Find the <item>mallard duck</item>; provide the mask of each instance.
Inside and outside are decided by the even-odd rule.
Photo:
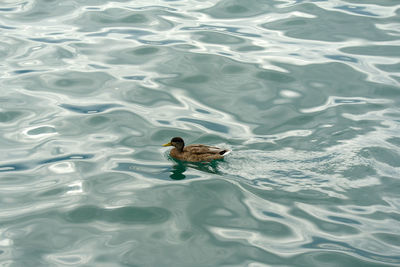
[[[217,147],[210,146],[198,144],[194,144],[185,146],[184,140],[180,137],[173,137],[170,142],[163,145],[164,146],[175,146],[170,152],[171,157],[179,160],[193,162],[207,162],[218,159],[221,159],[231,151],[225,149],[221,149]]]

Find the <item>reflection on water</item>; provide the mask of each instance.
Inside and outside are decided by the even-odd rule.
[[[175,164],[172,166],[171,175],[169,177],[174,180],[181,180],[186,178],[186,176],[184,174],[187,168],[184,163],[177,163],[179,164]]]
[[[0,8],[0,128],[0,265],[11,266],[269,266],[273,265],[296,266],[399,266],[400,199],[398,195],[400,171],[400,98],[398,1],[260,1],[256,0],[184,1],[88,1],[29,0],[25,1],[3,1]],[[190,143],[201,143],[229,148],[233,152],[223,160],[209,163],[190,163],[170,160],[161,145],[172,136],[181,136]]]
[[[201,172],[205,172],[211,174],[221,175],[220,171],[218,169],[218,162],[222,161],[220,160],[216,160],[209,162],[202,162],[198,163],[190,162],[185,162],[178,160],[170,159],[175,162],[174,163],[170,172],[172,172],[171,173],[169,177],[174,180],[181,180],[187,178],[184,174],[187,169],[190,168],[197,170]]]

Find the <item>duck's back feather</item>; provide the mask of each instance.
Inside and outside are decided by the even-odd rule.
[[[170,155],[174,158],[185,161],[199,162],[204,161],[209,161],[217,159],[222,159],[225,155],[229,153],[230,151],[225,149],[221,149],[217,147],[203,145],[197,144],[192,144],[194,145],[189,145],[184,147],[183,152],[179,152],[176,148],[173,148],[170,153]]]

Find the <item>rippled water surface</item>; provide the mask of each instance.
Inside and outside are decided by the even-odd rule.
[[[203,1],[197,0],[132,1],[68,0],[2,0],[0,7],[0,262],[4,266],[400,266],[400,2],[396,0],[282,0],[278,1],[238,0]],[[168,158],[168,149],[161,146],[175,136],[182,136],[187,143],[203,143],[231,149],[232,153],[222,161],[205,164],[178,163]]]

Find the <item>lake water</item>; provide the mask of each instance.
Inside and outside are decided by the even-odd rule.
[[[2,0],[0,8],[0,266],[373,266],[400,266],[400,2],[396,0],[282,0],[278,1],[236,0],[205,1],[201,0],[107,1],[93,0]],[[161,146],[175,136],[182,136],[187,143],[202,143],[231,149],[232,153],[223,160],[209,164],[179,164],[168,157],[168,149]]]

